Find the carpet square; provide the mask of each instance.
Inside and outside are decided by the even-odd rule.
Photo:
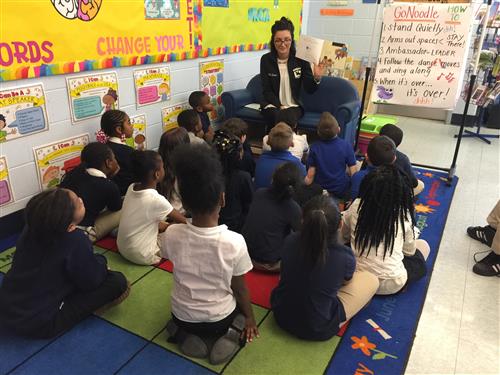
[[[156,269],[154,270],[138,281],[132,286],[129,297],[119,305],[108,310],[100,316],[105,319],[146,339],[151,340],[156,335],[163,330],[170,316],[170,296],[173,284],[173,278],[172,274]]]
[[[147,344],[146,341],[96,317],[90,317],[56,340],[16,369],[12,374],[58,374],[65,375],[70,374],[74,375],[103,374],[112,374],[125,364],[129,358]]]
[[[152,341],[155,343],[171,351],[176,353],[181,356],[185,357],[178,348],[177,344],[174,344],[167,341],[167,334],[165,329]],[[216,372],[220,372],[224,368],[225,364],[215,366],[210,364],[207,359],[203,359],[189,358],[190,360],[208,368]],[[267,310],[255,305],[252,305],[254,315],[258,325],[265,317],[268,311]],[[170,304],[169,306],[169,319],[171,316]],[[250,345],[247,345],[247,346],[241,350],[243,351]],[[236,354],[237,357],[241,351]]]
[[[270,309],[271,307],[270,299],[272,290],[278,285],[279,281],[279,274],[273,273],[268,273],[252,270],[245,275],[245,279],[249,290],[252,303],[256,304],[263,307]]]
[[[340,337],[336,336],[327,341],[320,342],[304,341],[292,336],[281,329],[276,323],[272,313],[270,313],[265,319],[259,328],[260,332],[260,338],[240,351],[224,371],[225,374],[241,374],[250,372],[254,374],[322,374],[327,366],[337,346],[340,341]]]
[[[117,244],[116,242],[116,238],[109,236],[106,237],[96,242],[95,241],[95,245],[104,249],[109,250],[116,252],[118,252]]]
[[[115,253],[111,251],[108,251],[103,254],[107,259],[110,270],[122,272],[130,283],[133,283],[146,274],[155,268],[151,266],[138,265],[133,263],[122,257],[119,253]]]
[[[2,268],[2,267],[12,263],[14,255],[16,248],[14,247],[12,247],[0,253],[0,268]]]
[[[166,373],[196,375],[212,374],[214,373],[194,363],[168,351],[154,344],[150,344],[145,348],[123,368],[117,373],[121,375],[134,375],[138,374],[151,375],[162,375]]]

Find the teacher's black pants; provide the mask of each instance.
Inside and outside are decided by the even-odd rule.
[[[285,122],[294,129],[295,129],[299,119],[303,116],[303,111],[301,107],[291,107],[284,109],[279,109],[274,107],[270,107],[262,110],[262,115],[264,116],[266,123],[266,134],[269,133],[270,129],[279,122]]]

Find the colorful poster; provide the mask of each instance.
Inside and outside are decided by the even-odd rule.
[[[224,114],[222,105],[221,96],[223,92],[223,76],[224,64],[223,60],[217,60],[213,61],[205,62],[200,63],[200,90],[208,94],[214,107],[213,111],[208,114],[212,122],[222,119]]]
[[[0,81],[23,79],[62,74],[71,74],[106,69],[147,64],[156,64],[165,62],[196,58],[201,49],[201,0],[137,0],[128,2],[103,0],[71,0],[15,1],[1,0],[0,45]],[[169,19],[166,24],[153,21],[158,19]]]
[[[374,87],[371,98],[373,102],[437,108],[454,108],[459,94],[463,76],[471,17],[471,7],[467,4],[415,4],[396,3],[384,8],[383,26],[374,81]]]
[[[205,8],[206,7],[229,7],[229,0],[204,0],[203,4]]]
[[[126,143],[131,147],[138,150],[144,150],[147,148],[146,141],[146,115],[142,114],[134,116],[130,116],[130,122],[133,127],[133,134],[131,138],[126,139]]]
[[[9,204],[13,202],[14,200],[13,192],[10,181],[7,160],[5,156],[1,156],[0,159],[0,206]]]
[[[145,69],[135,70],[133,74],[135,87],[137,107],[168,101],[171,97],[170,68],[169,66],[159,66]]]
[[[180,19],[180,0],[144,0],[145,12],[145,18],[148,20],[165,20]]]
[[[0,91],[0,143],[38,132],[48,130],[48,124],[44,92],[42,84],[26,86],[17,88],[5,89]]]
[[[49,144],[33,148],[40,186],[42,190],[53,187],[59,184],[63,175],[71,170],[80,164],[80,154],[85,145],[89,143],[89,134],[84,134],[73,137]]]
[[[112,109],[118,109],[118,80],[116,72],[107,72],[109,73],[96,74],[72,77],[67,78],[67,87],[72,117],[72,122],[79,122],[91,118],[100,116],[105,112]]]
[[[178,127],[177,117],[183,110],[191,108],[188,103],[178,104],[173,106],[162,108],[161,113],[163,127],[163,131],[165,132]]]

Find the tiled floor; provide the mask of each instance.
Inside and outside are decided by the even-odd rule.
[[[460,178],[451,207],[429,289],[406,372],[407,375],[434,374],[500,374],[500,278],[488,278],[475,275],[472,271],[474,253],[488,248],[467,237],[465,233],[466,227],[472,225],[485,225],[486,217],[500,196],[500,148],[498,138],[489,145],[477,139],[463,138],[457,164],[456,175]],[[449,168],[452,160],[455,144],[454,134],[458,133],[459,127],[445,125],[441,122],[400,117],[398,125],[404,130],[404,140],[399,148],[411,158],[411,162]],[[485,133],[498,134],[498,130],[484,129]]]

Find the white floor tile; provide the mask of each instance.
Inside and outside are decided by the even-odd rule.
[[[421,318],[407,368],[406,374],[416,375],[425,374],[500,374],[500,278],[481,277],[472,273],[473,253],[488,248],[465,235],[467,226],[486,225],[486,217],[500,196],[500,152],[499,141],[494,139],[490,146],[477,139],[467,138],[462,140],[456,171],[459,181],[451,207]],[[453,135],[458,133],[459,127],[445,125],[440,122],[400,117],[399,126],[404,130],[404,138],[400,148],[415,163],[444,167],[450,167],[455,147]],[[498,130],[486,129],[485,133],[498,134]]]

